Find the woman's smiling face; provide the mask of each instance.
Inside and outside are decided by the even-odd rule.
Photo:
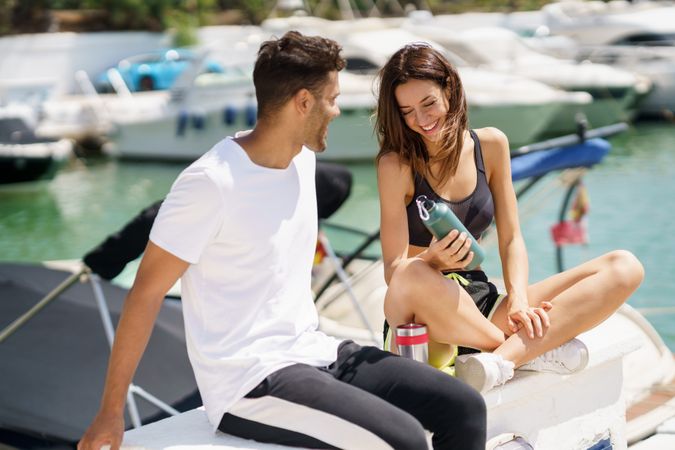
[[[430,80],[412,79],[396,87],[395,94],[396,100],[403,118],[408,127],[422,136],[423,140],[428,144],[436,143],[441,136],[440,132],[444,124],[448,111],[448,103],[439,84]]]

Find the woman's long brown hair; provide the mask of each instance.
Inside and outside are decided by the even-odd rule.
[[[424,176],[430,176],[440,185],[456,172],[464,139],[464,131],[468,128],[467,105],[464,90],[457,71],[440,52],[423,43],[413,43],[405,46],[394,54],[379,72],[379,95],[376,113],[375,126],[380,148],[377,157],[377,162],[384,155],[391,152],[397,153],[402,160],[410,165],[414,173]],[[430,156],[421,136],[406,125],[395,96],[395,91],[398,86],[412,79],[429,80],[437,83],[448,100],[449,107],[444,126],[441,132],[441,149],[432,161],[441,161],[441,169],[437,177],[432,174],[429,167]]]

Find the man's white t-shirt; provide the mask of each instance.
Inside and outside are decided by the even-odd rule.
[[[215,429],[226,411],[270,374],[295,362],[325,367],[336,360],[339,341],[318,331],[318,317],[310,290],[311,270],[317,235],[317,210],[315,190],[315,154],[304,147],[286,169],[271,169],[254,164],[243,149],[230,138],[226,138],[181,173],[173,185],[156,218],[150,236],[153,243],[190,264],[181,280],[183,309],[188,353],[209,420]]]

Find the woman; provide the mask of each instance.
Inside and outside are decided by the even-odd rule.
[[[528,259],[519,224],[516,198],[511,179],[509,148],[506,136],[496,128],[468,129],[466,98],[457,72],[438,51],[425,44],[411,44],[394,54],[381,71],[376,127],[380,144],[377,166],[381,211],[381,239],[388,291],[385,300],[385,316],[392,329],[407,322],[426,323],[430,334],[430,362],[437,366],[448,365],[453,344],[486,352],[459,356],[455,364],[457,375],[483,393],[513,377],[513,368],[569,373],[580,370],[588,363],[588,351],[582,342],[572,338],[605,320],[634,292],[643,279],[643,269],[639,261],[628,251],[615,251],[528,286]],[[463,271],[474,256],[469,250],[472,238],[478,240],[494,218],[496,223],[506,296],[500,296],[481,270]],[[470,232],[471,237],[454,231],[443,239],[435,240],[420,221],[415,200],[420,194],[448,204]]]

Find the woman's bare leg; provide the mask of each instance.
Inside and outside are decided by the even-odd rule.
[[[425,323],[428,328],[430,339],[439,343],[460,345],[488,351],[492,351],[504,342],[505,333],[484,317],[466,291],[460,287],[456,281],[447,279],[422,261],[414,259],[406,262],[397,267],[390,281],[384,304],[385,315],[389,324],[393,329],[402,324],[412,322]],[[391,348],[396,352],[395,344],[393,342]]]
[[[644,272],[642,265],[632,253],[619,250],[611,252],[532,285],[528,289],[528,300],[531,306],[538,306],[544,301],[550,301],[554,306],[548,313],[551,325],[542,337],[529,338],[524,329],[512,335],[493,352],[513,362],[517,367],[556,347],[599,324],[620,307],[637,288],[643,280]],[[506,300],[495,311],[492,319],[493,323],[508,335]]]

